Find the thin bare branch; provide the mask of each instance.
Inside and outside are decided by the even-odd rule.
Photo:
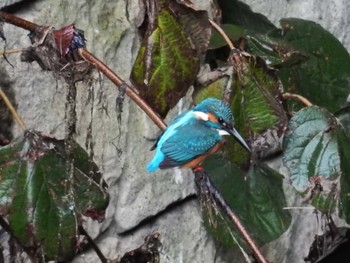
[[[283,207],[283,210],[316,210],[315,207]]]
[[[213,28],[223,37],[225,41],[228,45],[231,50],[235,48],[231,40],[230,39],[220,26],[213,21],[214,20],[209,19],[209,21]]]
[[[17,49],[6,50],[0,51],[0,55],[4,55],[16,53],[19,53],[27,49],[23,48],[19,48]]]
[[[26,30],[32,31],[36,29],[39,25],[38,25],[34,23],[18,17],[8,13],[1,11],[0,12],[0,22],[1,20],[5,22],[22,28]]]
[[[125,92],[129,98],[135,102],[150,118],[161,130],[166,130],[166,125],[156,112],[154,112],[152,108],[142,99],[132,87],[127,84],[101,61],[88,51],[85,49],[81,48],[78,50],[81,57],[95,66],[108,78],[115,84],[119,87],[124,86],[125,88]]]
[[[297,94],[291,93],[285,92],[287,93],[283,93],[282,96],[285,99],[292,99],[296,100],[300,102],[306,106],[308,107],[313,105],[308,99],[302,96]]]
[[[236,214],[232,210],[226,201],[221,194],[216,188],[209,178],[206,172],[202,169],[195,169],[194,172],[196,183],[199,189],[200,189],[204,186],[210,193],[216,203],[224,212],[228,217],[231,222],[235,225],[243,237],[247,244],[252,250],[253,254],[260,263],[270,263],[262,254],[260,250],[257,245],[244,226]]]
[[[26,130],[25,124],[24,123],[19,115],[6,95],[3,91],[1,87],[0,88],[0,96],[4,101],[6,105],[9,110],[20,127],[24,130]]]
[[[86,237],[88,241],[88,242],[94,250],[98,256],[102,263],[107,263],[109,262],[103,254],[102,252],[91,237],[89,235],[86,231],[82,226],[79,226],[78,228],[80,233]]]

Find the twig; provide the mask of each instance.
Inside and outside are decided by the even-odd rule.
[[[20,127],[25,131],[26,129],[25,125],[21,118],[17,112],[8,98],[1,88],[0,86],[0,96],[4,101],[7,107],[12,114],[14,118]]]
[[[1,243],[0,246],[0,262],[5,262],[5,258],[3,253],[4,251],[4,249]]]
[[[80,48],[78,51],[81,57],[87,61],[94,65],[108,78],[115,84],[119,87],[121,86],[125,86],[125,92],[129,98],[135,102],[150,118],[161,130],[165,130],[166,126],[164,122],[159,116],[137,93],[134,89],[127,84],[117,75],[111,70],[101,61],[88,51],[86,49]]]
[[[79,226],[78,228],[80,233],[85,236],[86,236],[87,239],[89,244],[90,244],[98,256],[102,263],[108,263],[108,261],[99,248],[95,243],[91,237],[88,234],[82,226]]]
[[[225,41],[228,45],[231,50],[235,48],[231,40],[230,39],[220,26],[213,21],[214,20],[208,19],[213,28],[223,37]]]
[[[16,49],[6,50],[0,51],[0,55],[4,55],[9,54],[18,53],[23,51],[27,49],[22,48],[18,48]]]
[[[315,207],[283,207],[283,210],[315,210]]]
[[[94,65],[108,78],[114,83],[119,86],[127,84],[122,80],[101,61],[88,51],[82,48],[78,50],[81,57],[87,61]],[[166,125],[160,117],[151,109],[149,105],[145,103],[141,97],[128,85],[126,85],[126,89],[125,91],[128,97],[134,101],[150,118],[160,129],[164,130],[166,127]],[[31,31],[35,30],[35,29],[40,26],[36,24],[10,14],[0,11],[0,19],[6,22],[22,28]]]
[[[291,93],[285,92],[287,93],[283,93],[282,96],[285,99],[293,99],[298,101],[302,103],[306,106],[309,107],[313,105],[309,100],[302,96],[297,94]]]
[[[227,228],[228,231],[231,236],[231,237],[235,243],[236,244],[243,255],[244,259],[245,259],[246,263],[252,263],[252,261],[249,256],[235,236],[232,230],[228,224],[227,220],[224,220],[222,213],[218,212],[218,216],[222,219],[224,223]]]
[[[262,254],[255,242],[250,235],[235,213],[234,213],[221,194],[216,188],[209,178],[207,174],[204,170],[199,169],[194,171],[196,182],[199,187],[205,185],[217,204],[219,205],[230,220],[237,228],[252,251],[257,260],[261,263],[269,263]]]
[[[32,31],[36,29],[39,25],[38,25],[34,23],[18,17],[8,13],[1,11],[0,12],[0,22],[1,20],[5,22],[22,28],[26,30]]]

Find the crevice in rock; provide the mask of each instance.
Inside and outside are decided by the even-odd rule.
[[[8,144],[13,138],[12,129],[13,123],[14,123],[12,114],[10,112],[1,97],[0,99],[0,146],[3,146]],[[12,104],[16,109],[15,96],[15,95],[12,87],[13,83],[9,77],[7,72],[6,71],[3,67],[0,67],[0,88],[6,95]]]
[[[118,233],[121,237],[127,236],[148,225],[151,224],[166,214],[172,212],[182,206],[198,198],[197,194],[191,194],[184,198],[185,199],[178,200],[170,204],[164,209],[160,211],[156,214],[148,217],[139,222],[137,225],[125,231]]]
[[[14,13],[18,12],[22,10],[28,10],[30,6],[34,4],[34,3],[38,1],[39,0],[25,0],[21,1],[8,1],[13,3],[12,4],[8,4],[8,6],[6,2],[2,8],[0,4],[0,10],[6,12],[10,13]]]

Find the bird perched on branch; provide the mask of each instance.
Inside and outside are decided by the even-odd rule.
[[[222,101],[214,98],[208,98],[190,110],[178,116],[169,123],[169,125],[156,142],[151,150],[157,149],[152,161],[147,166],[147,170],[151,172],[159,169],[166,169],[176,167],[183,167],[194,168],[200,165],[203,160],[218,150],[222,144],[222,135],[232,135],[246,150],[250,151],[250,148],[244,140],[233,126],[233,117],[229,106]]]

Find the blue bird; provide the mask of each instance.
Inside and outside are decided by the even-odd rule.
[[[250,152],[250,148],[237,131],[232,125],[233,116],[229,106],[222,101],[214,98],[208,98],[190,110],[178,116],[170,122],[167,128],[155,143],[151,150],[156,148],[156,152],[152,160],[147,166],[147,170],[151,172],[159,169],[166,169],[176,167],[182,167],[195,168],[207,157],[219,150],[222,143],[222,135],[231,135],[246,149]]]

